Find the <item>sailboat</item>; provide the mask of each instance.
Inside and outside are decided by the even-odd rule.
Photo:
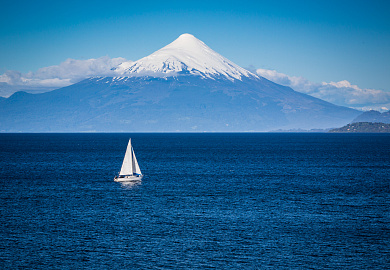
[[[141,180],[143,176],[138,163],[135,155],[134,150],[131,144],[131,139],[129,139],[129,140],[124,158],[121,169],[119,173],[119,175],[114,178],[114,181],[118,182],[122,182],[131,181]]]

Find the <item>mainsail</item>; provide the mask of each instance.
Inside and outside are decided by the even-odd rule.
[[[133,153],[131,143],[131,138],[128,143],[127,149],[125,155],[119,175],[133,175]],[[138,162],[137,165],[138,167]]]

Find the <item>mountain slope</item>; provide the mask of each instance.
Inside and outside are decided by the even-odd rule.
[[[99,131],[103,132],[182,131],[220,131],[224,132],[249,131],[266,131],[280,129],[305,129],[339,127],[347,124],[360,113],[355,110],[338,106],[295,91],[290,88],[276,84],[261,77],[256,76],[219,55],[193,36],[187,34],[181,36],[174,42],[149,56],[132,63],[123,63],[117,67],[118,77],[98,77],[85,80],[73,85],[42,94],[30,94],[19,92],[6,99],[0,101],[0,132],[72,132]]]
[[[244,80],[239,82],[208,80],[197,77],[170,77],[166,78],[134,77],[121,80],[114,78],[92,78],[70,86],[50,92],[36,95],[19,92],[0,103],[0,131],[54,132],[91,131],[119,132],[124,131],[262,131],[297,128],[307,129],[314,128],[324,128],[345,125],[359,113],[351,109],[337,106],[294,91],[290,88],[278,85],[264,79],[260,82],[251,80]]]

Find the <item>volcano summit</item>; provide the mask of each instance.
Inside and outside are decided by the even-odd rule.
[[[163,76],[170,76],[187,74],[200,76],[204,78],[219,78],[223,76],[231,80],[240,79],[243,77],[257,77],[257,76],[242,68],[220,55],[211,49],[201,41],[189,34],[184,34],[170,44],[150,55],[135,62],[128,63],[126,62],[119,65],[115,70],[119,72],[123,76],[130,76],[136,74],[143,75],[147,74],[154,75],[159,74]]]
[[[28,94],[24,92],[18,92],[6,99],[0,99],[0,132],[83,132],[87,131],[104,132],[173,132],[178,131],[189,132],[212,131],[226,132],[249,131],[267,131],[279,129],[305,129],[338,127],[346,124],[361,113],[352,109],[335,105],[295,91],[291,88],[279,85],[252,73],[228,60],[211,49],[201,41],[189,34],[183,34],[173,42],[148,56],[134,62],[125,62],[113,68],[117,77],[93,77],[72,85],[42,94]]]

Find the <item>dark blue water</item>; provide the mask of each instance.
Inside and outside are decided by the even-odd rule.
[[[0,269],[28,268],[39,269],[307,269],[385,269],[390,267],[390,135],[309,134],[0,134]],[[145,176],[142,182],[130,185],[113,182],[114,174],[119,171],[129,137],[131,137],[139,163]]]

